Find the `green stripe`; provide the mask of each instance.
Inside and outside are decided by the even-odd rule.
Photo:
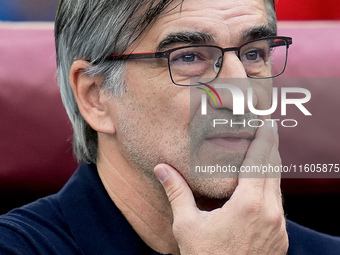
[[[216,106],[217,106],[216,100],[215,99],[211,93],[207,90],[199,87],[197,87],[197,88],[202,90],[206,92],[206,93],[210,95],[210,96],[213,100]]]

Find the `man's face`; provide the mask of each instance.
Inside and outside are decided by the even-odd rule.
[[[193,89],[174,85],[171,80],[169,74],[167,59],[141,59],[127,61],[126,78],[127,91],[123,96],[112,100],[116,110],[112,115],[115,120],[117,133],[115,137],[117,145],[126,161],[132,166],[151,178],[155,178],[152,170],[156,164],[163,162],[172,166],[180,172],[186,180],[196,196],[202,196],[212,198],[225,198],[231,195],[237,184],[237,178],[213,179],[206,178],[196,179],[190,178],[190,164],[200,166],[205,160],[216,161],[237,166],[241,165],[255,132],[253,128],[232,127],[228,126],[212,129],[212,121],[215,117],[227,119],[241,120],[232,115],[232,102],[230,93],[219,91],[223,102],[223,107],[214,107],[213,102],[209,108],[208,117],[209,121],[202,119],[200,104],[200,96],[193,95]],[[248,39],[250,31],[267,25],[267,15],[263,0],[217,0],[213,1],[199,0],[185,0],[181,8],[179,6],[172,10],[178,3],[177,1],[165,11],[127,52],[149,52],[160,51],[197,43],[188,41],[182,42],[170,35],[178,34],[199,33],[208,35],[208,40],[200,43],[220,46],[224,48],[239,46]],[[234,52],[227,52],[224,57],[224,63],[218,78],[242,78],[246,82],[246,74],[243,66]],[[271,86],[242,82],[237,85],[245,92],[250,85],[254,87],[253,103],[257,108],[266,107],[260,104],[268,104],[270,99]],[[257,117],[249,113],[241,119],[253,119]]]

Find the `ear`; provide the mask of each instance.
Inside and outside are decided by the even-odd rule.
[[[98,132],[109,134],[115,134],[115,127],[114,122],[110,113],[110,109],[109,104],[110,98],[105,93],[100,90],[103,81],[101,77],[92,77],[84,73],[91,65],[90,63],[84,60],[76,60],[72,65],[70,71],[70,82],[73,92],[75,98],[80,112],[84,118],[91,127]]]

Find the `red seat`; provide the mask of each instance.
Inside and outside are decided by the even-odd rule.
[[[0,27],[0,133],[0,208],[2,212],[26,202],[31,199],[58,191],[70,176],[77,165],[72,153],[72,129],[61,101],[56,79],[56,63],[52,24],[38,24],[30,25],[26,24],[2,23]]]

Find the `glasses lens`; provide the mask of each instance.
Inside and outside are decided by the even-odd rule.
[[[285,40],[281,39],[263,39],[259,40],[245,44],[240,49],[239,55],[240,59],[243,64],[248,77],[257,78],[267,78],[274,77],[280,75],[284,71],[286,64],[287,48],[287,44]]]
[[[178,85],[196,85],[194,84],[190,84],[190,79],[194,79],[198,84],[201,79],[207,81],[207,79],[211,81],[216,78],[219,72],[221,66],[222,56],[222,51],[218,48],[206,46],[197,46],[199,47],[192,46],[178,49],[172,52],[169,57],[169,64],[170,72],[173,82]]]

